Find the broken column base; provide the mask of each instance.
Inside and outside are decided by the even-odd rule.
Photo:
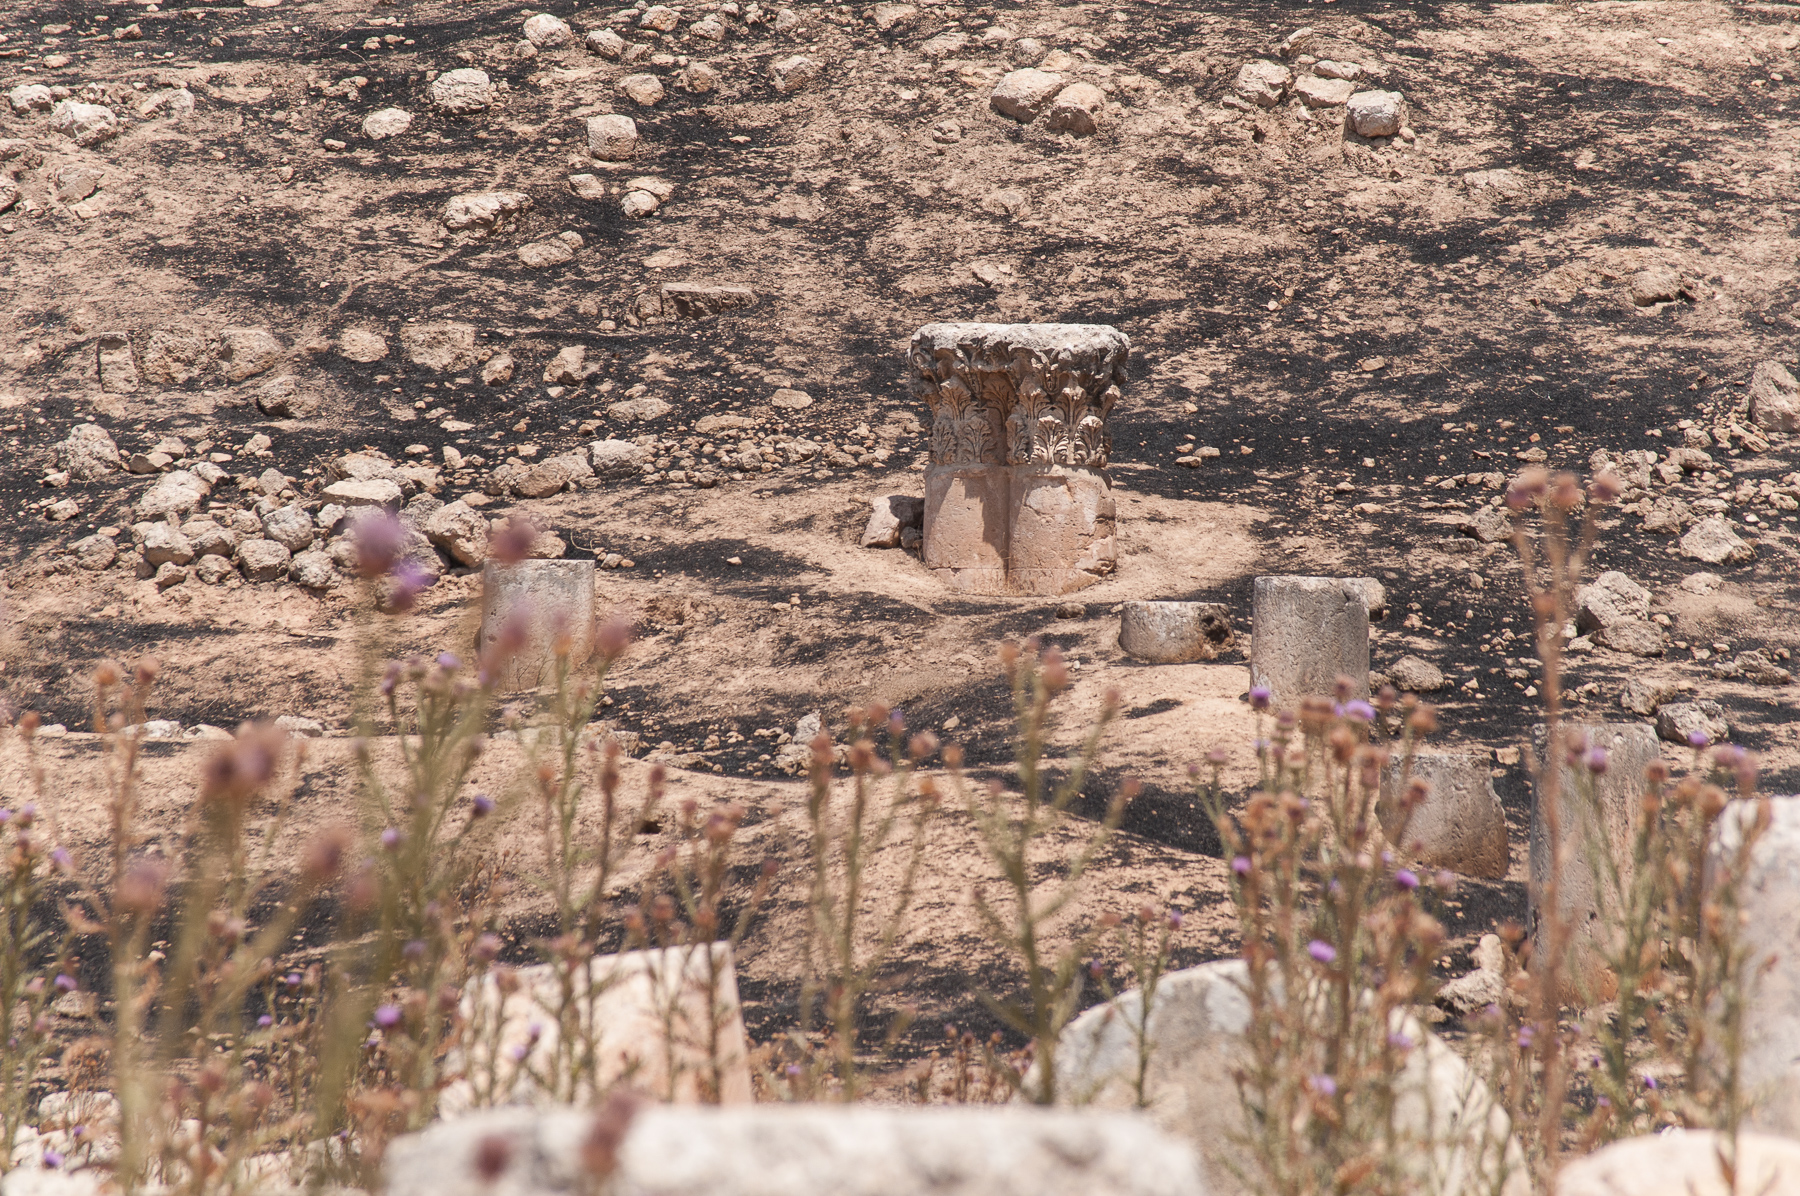
[[[924,562],[949,588],[970,594],[1040,596],[1070,593],[1110,575],[1116,566],[1115,509],[1108,478],[1101,470],[1033,464],[1022,466],[980,465],[935,467],[927,472],[924,523]]]

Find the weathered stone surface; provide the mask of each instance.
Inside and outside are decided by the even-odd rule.
[[[660,289],[662,314],[667,317],[696,318],[713,315],[725,311],[752,307],[756,301],[755,291],[745,286],[690,283],[666,283]]]
[[[1740,978],[1749,994],[1741,1069],[1744,1095],[1753,1102],[1750,1126],[1800,1139],[1800,952],[1796,951],[1795,935],[1800,923],[1800,795],[1768,798],[1770,824],[1752,848],[1738,899],[1744,914],[1745,977]],[[1757,802],[1733,802],[1720,822],[1714,851],[1736,854],[1744,831],[1758,816]],[[1800,1192],[1800,1165],[1797,1161],[1792,1190]]]
[[[514,692],[554,683],[557,663],[553,648],[558,635],[567,634],[572,641],[568,667],[577,668],[591,655],[594,614],[594,561],[529,560],[508,566],[490,559],[483,565],[482,612],[478,645],[483,652],[494,650],[504,634],[520,636],[524,647],[511,656],[499,677],[499,687]]]
[[[1677,687],[1638,676],[1632,676],[1625,681],[1619,697],[1619,705],[1629,712],[1648,717],[1654,715],[1658,707],[1673,699],[1679,691]]]
[[[650,74],[632,74],[619,79],[615,85],[620,93],[640,106],[648,107],[653,106],[664,98],[665,90],[658,76]]]
[[[1630,655],[1650,657],[1663,655],[1667,647],[1667,635],[1658,625],[1647,621],[1625,620],[1612,623],[1593,634],[1594,642],[1603,647]]]
[[[285,375],[258,386],[255,395],[256,407],[265,414],[275,418],[309,419],[317,414],[322,404],[322,397],[313,387],[302,384],[299,379],[291,375]]]
[[[575,249],[562,239],[553,237],[520,246],[517,251],[518,259],[526,266],[535,269],[541,269],[568,263],[575,258]]]
[[[1130,342],[1115,328],[1095,325],[932,324],[920,329],[912,339],[913,389],[933,410],[930,464],[926,472],[924,562],[950,587],[972,593],[1056,595],[1077,589],[1111,573],[1116,564],[1115,509],[1105,468],[1112,445],[1106,419],[1119,398]]]
[[[1441,985],[1433,1000],[1439,1007],[1461,1016],[1477,1013],[1502,1002],[1505,992],[1505,956],[1499,937],[1494,934],[1483,934],[1472,954],[1476,969]]]
[[[383,140],[404,134],[411,126],[413,119],[411,114],[401,109],[390,107],[371,112],[363,121],[361,127],[365,136],[373,140]]]
[[[1314,74],[1300,76],[1293,91],[1309,108],[1337,107],[1345,105],[1355,90],[1355,85],[1350,80],[1324,77]]]
[[[139,388],[139,377],[128,335],[125,331],[101,332],[96,338],[97,372],[101,388],[108,393],[133,393]]]
[[[590,154],[603,161],[626,161],[632,157],[638,144],[639,136],[636,124],[630,117],[618,114],[606,114],[587,118],[586,133]]]
[[[1441,690],[1446,684],[1446,678],[1437,666],[1416,656],[1407,655],[1399,658],[1388,669],[1388,680],[1398,690],[1404,693],[1422,694]]]
[[[1220,1196],[1246,1196],[1259,1190],[1257,1165],[1242,1143],[1248,1131],[1233,1071],[1246,1061],[1244,1038],[1251,1011],[1243,987],[1249,981],[1244,963],[1234,958],[1172,972],[1162,978],[1145,1026],[1154,1048],[1145,1083],[1151,1121],[1194,1142],[1200,1151],[1207,1190]],[[1442,1040],[1410,1019],[1400,1028],[1416,1043],[1398,1080],[1396,1126],[1408,1142],[1403,1153],[1417,1159],[1421,1190],[1452,1196],[1527,1196],[1530,1190],[1508,1117],[1486,1086]],[[1138,1048],[1132,1030],[1142,1016],[1143,994],[1135,988],[1073,1020],[1058,1041],[1058,1101],[1082,1106],[1083,1114],[1135,1107]]]
[[[821,75],[819,66],[813,59],[799,55],[792,55],[777,61],[771,66],[771,81],[777,92],[786,95],[799,91],[815,83]]]
[[[1749,387],[1749,420],[1756,426],[1783,432],[1800,432],[1800,383],[1783,364],[1773,361],[1765,361],[1758,364],[1753,371]]]
[[[293,555],[289,568],[289,578],[297,584],[312,589],[326,589],[337,579],[333,559],[324,551],[314,549]]]
[[[1726,519],[1717,514],[1700,521],[1682,537],[1679,543],[1683,555],[1712,565],[1741,564],[1754,559],[1756,550],[1735,534]]]
[[[529,209],[532,201],[526,193],[514,191],[487,191],[460,194],[447,201],[440,217],[442,223],[451,230],[475,229],[484,231],[493,229],[511,216]]]
[[[195,510],[210,492],[210,488],[190,471],[175,470],[160,476],[158,480],[136,505],[136,510],[141,518],[157,518],[172,513],[184,514]]]
[[[1266,576],[1254,579],[1250,673],[1252,686],[1268,688],[1276,708],[1296,708],[1305,697],[1333,695],[1339,675],[1351,678],[1354,697],[1367,698],[1369,674],[1369,620],[1364,591],[1341,578]]]
[[[1409,858],[1467,875],[1503,880],[1507,874],[1510,860],[1504,811],[1491,780],[1488,756],[1484,753],[1415,752],[1409,771],[1404,757],[1394,758],[1382,772],[1378,816],[1385,835]],[[1420,781],[1429,786],[1422,801],[1407,812],[1408,781]]]
[[[1008,73],[1000,79],[990,96],[990,105],[995,112],[1021,122],[1028,123],[1036,118],[1051,102],[1067,82],[1062,75],[1033,68],[1025,68]]]
[[[1609,872],[1598,853],[1610,852],[1623,880],[1629,881],[1634,816],[1641,795],[1645,768],[1661,757],[1655,731],[1642,723],[1564,724],[1565,735],[1607,752],[1606,771],[1598,776],[1570,768],[1566,752],[1550,753],[1546,728],[1541,724],[1533,731],[1536,758],[1545,762],[1544,779],[1534,786],[1529,841],[1532,889],[1541,895],[1552,874],[1548,778],[1553,767],[1558,778],[1557,821],[1564,863],[1557,877],[1557,907],[1574,928],[1567,970],[1571,1001],[1611,1000],[1617,981],[1600,957],[1593,930],[1602,908],[1617,909],[1622,898],[1603,877]],[[1545,912],[1534,907],[1531,924],[1541,932]]]
[[[1405,121],[1404,100],[1399,92],[1379,91],[1368,91],[1352,94],[1346,105],[1349,126],[1357,134],[1364,137],[1392,136],[1397,134]]]
[[[1293,78],[1287,67],[1269,60],[1257,60],[1243,64],[1230,86],[1239,97],[1264,108],[1272,108],[1284,98]]]
[[[273,510],[263,516],[262,523],[264,536],[282,545],[291,552],[298,552],[311,545],[315,536],[313,521],[310,513],[302,506],[290,505]]]
[[[460,500],[440,507],[427,518],[422,529],[432,544],[446,552],[459,563],[472,567],[482,564],[486,557],[488,546],[488,522],[481,514]]]
[[[235,383],[264,372],[279,363],[285,352],[281,344],[268,329],[257,327],[229,327],[220,330],[217,357],[228,380]]]
[[[404,326],[401,335],[402,347],[408,361],[427,369],[443,372],[456,372],[470,369],[480,360],[475,343],[475,330],[472,325],[458,322],[439,322]]]
[[[652,1196],[1208,1196],[1210,1190],[1190,1147],[1165,1135],[1141,1117],[1122,1113],[1007,1107],[838,1106],[767,1103],[735,1108],[643,1107],[624,1136],[608,1191]],[[595,1119],[591,1111],[500,1110],[457,1120],[393,1142],[386,1155],[387,1196],[541,1196],[588,1191],[593,1183],[580,1159]],[[508,1168],[493,1182],[484,1181],[474,1160],[485,1142],[505,1141]],[[92,1196],[90,1191],[61,1190],[21,1192],[18,1196]]]
[[[349,360],[367,364],[384,358],[388,350],[386,338],[376,331],[355,328],[346,330],[338,337],[337,348],[338,354]]]
[[[385,479],[346,479],[326,486],[322,492],[324,497],[347,508],[371,506],[397,507],[404,497],[403,490],[398,482]]]
[[[1046,116],[1047,128],[1068,132],[1078,137],[1093,136],[1099,129],[1106,102],[1105,94],[1098,86],[1085,82],[1076,82],[1057,92]]]
[[[68,436],[56,446],[56,462],[77,481],[90,481],[104,476],[119,469],[118,450],[116,444],[104,429],[94,424],[81,424],[72,428]]]
[[[571,43],[574,39],[573,31],[565,21],[549,13],[539,13],[528,18],[524,23],[523,32],[533,46],[540,49],[560,47]]]
[[[747,1039],[740,1010],[730,945],[719,942],[594,956],[574,981],[580,999],[569,1026],[584,1044],[591,1041],[598,1060],[585,1099],[623,1081],[657,1099],[747,1105],[753,1100]],[[446,1065],[457,1071],[473,1063],[472,1081],[454,1083],[439,1100],[442,1113],[453,1118],[485,1104],[549,1106],[554,1098],[527,1071],[545,1074],[555,1069],[561,1039],[556,1011],[561,984],[553,965],[517,969],[518,991],[503,997],[492,975],[471,982],[462,996],[462,1015],[472,1023],[499,1027],[500,1074],[491,1074],[457,1050]],[[716,1026],[720,1038],[716,1072],[706,1046]],[[526,1069],[515,1068],[513,1052],[525,1053]],[[674,1073],[669,1068],[669,1050],[674,1050]]]
[[[204,337],[170,328],[151,332],[140,366],[140,372],[145,379],[155,384],[169,386],[182,385],[200,376],[214,361],[213,349]]]
[[[614,439],[595,441],[589,447],[590,461],[595,474],[602,478],[618,478],[636,476],[641,472],[641,467],[650,460],[649,453],[643,448],[631,442]]]
[[[1599,575],[1594,582],[1581,588],[1576,594],[1576,622],[1578,631],[1585,633],[1626,621],[1647,621],[1650,616],[1650,593],[1621,572],[1609,571]]]
[[[1742,1196],[1800,1192],[1800,1141],[1742,1130],[1736,1140],[1737,1185],[1725,1182],[1718,1159],[1725,1146],[1718,1131],[1672,1128],[1651,1135],[1616,1141],[1589,1155],[1573,1159],[1559,1172],[1555,1196]]]
[[[493,103],[494,89],[488,75],[482,69],[460,68],[445,72],[430,84],[429,94],[433,102],[446,111],[457,114],[466,114],[484,110]]]
[[[1180,601],[1129,601],[1122,606],[1119,646],[1136,659],[1154,663],[1183,663],[1214,660],[1236,646],[1229,608],[1223,604]]]
[[[146,563],[155,567],[167,562],[183,565],[192,560],[196,554],[190,542],[174,526],[164,521],[158,520],[136,524],[133,528],[133,538]]]
[[[871,514],[859,545],[865,548],[892,548],[900,545],[903,530],[908,527],[923,528],[924,500],[918,497],[903,495],[886,495],[873,499]]]
[[[1701,737],[1700,745],[1723,742],[1729,738],[1731,728],[1723,708],[1715,701],[1702,699],[1691,702],[1670,703],[1659,706],[1655,713],[1655,726],[1657,734],[1663,740],[1684,745],[1694,745],[1696,736]]]
[[[272,540],[264,539],[252,539],[240,543],[237,550],[237,560],[244,574],[249,580],[259,582],[275,581],[286,575],[291,563],[291,554],[288,549]]]
[[[50,88],[41,84],[19,84],[11,89],[8,95],[10,105],[15,115],[25,116],[32,112],[51,110],[55,101]]]
[[[75,541],[69,547],[71,553],[82,568],[96,571],[105,569],[111,566],[117,558],[117,545],[113,540],[96,534]]]
[[[84,146],[91,146],[115,136],[119,130],[117,116],[106,106],[65,100],[56,105],[50,116],[51,131],[71,139]]]

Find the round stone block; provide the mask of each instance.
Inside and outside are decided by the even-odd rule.
[[[1222,604],[1182,601],[1134,601],[1123,604],[1119,644],[1131,656],[1150,663],[1182,663],[1213,660],[1236,645],[1228,607]]]
[[[1253,581],[1251,685],[1268,689],[1277,708],[1295,708],[1305,697],[1333,695],[1340,674],[1353,680],[1352,696],[1367,700],[1370,665],[1368,594],[1360,579],[1293,576],[1262,576]]]

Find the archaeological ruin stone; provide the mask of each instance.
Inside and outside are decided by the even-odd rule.
[[[1791,1137],[1800,1137],[1800,956],[1795,949],[1796,927],[1800,927],[1800,795],[1769,798],[1770,824],[1752,848],[1738,899],[1745,914],[1744,944],[1748,949],[1746,967],[1755,977],[1745,985],[1750,997],[1745,1016],[1745,1043],[1741,1061],[1743,1092],[1754,1103],[1749,1122],[1755,1127]],[[1758,816],[1756,802],[1734,802],[1721,820],[1715,852],[1736,852],[1745,827]],[[1800,1159],[1796,1159],[1795,1190],[1800,1192]]]
[[[660,287],[661,309],[664,317],[685,318],[697,318],[754,306],[756,299],[754,291],[745,286],[691,283],[666,283]]]
[[[900,546],[905,529],[922,527],[924,504],[921,498],[904,495],[886,495],[873,499],[871,513],[859,546],[866,548],[890,548]]]
[[[580,997],[565,1029],[597,1052],[591,1082],[599,1092],[622,1080],[658,1099],[748,1105],[753,1100],[749,1053],[729,943],[716,942],[594,956],[573,978]],[[454,1049],[446,1063],[451,1072],[468,1074],[450,1085],[440,1099],[440,1111],[449,1118],[468,1113],[483,1103],[548,1106],[556,1097],[539,1082],[571,1044],[561,1043],[556,1011],[561,980],[554,965],[544,964],[516,969],[517,990],[503,996],[492,973],[468,982],[460,1007],[469,1024],[490,1027],[502,1053],[491,1066]],[[720,1035],[717,1069],[706,1046],[715,1030]]]
[[[765,1103],[731,1108],[641,1105],[616,1150],[616,1170],[602,1190],[622,1196],[1056,1196],[1207,1196],[1209,1190],[1192,1149],[1133,1113],[981,1106],[943,1107]],[[386,1196],[547,1196],[596,1190],[583,1156],[596,1122],[593,1109],[494,1110],[449,1122],[394,1141],[385,1156]],[[19,1196],[91,1196],[96,1189],[33,1189]],[[491,1180],[477,1163],[484,1153],[507,1161]]]
[[[1415,752],[1409,763],[1397,753],[1383,771],[1377,813],[1384,833],[1407,858],[1467,875],[1504,880],[1510,863],[1504,811],[1491,779],[1488,755],[1484,753]],[[1429,786],[1422,801],[1406,812],[1406,793],[1413,780]]]
[[[1533,893],[1530,920],[1534,935],[1542,936],[1545,912],[1538,905],[1553,874],[1547,782],[1553,768],[1558,779],[1557,821],[1562,860],[1556,872],[1556,906],[1573,929],[1566,969],[1569,999],[1592,1001],[1610,999],[1616,982],[1602,957],[1594,926],[1603,909],[1616,908],[1620,898],[1607,878],[1616,871],[1622,882],[1629,878],[1635,810],[1643,790],[1645,768],[1661,757],[1655,730],[1642,723],[1564,724],[1565,743],[1582,742],[1605,753],[1603,773],[1570,766],[1566,751],[1550,761],[1547,729],[1541,723],[1534,729],[1534,753],[1544,763],[1542,779],[1534,786],[1529,836],[1529,867]]]
[[[1294,708],[1308,696],[1333,696],[1339,675],[1351,678],[1353,697],[1365,699],[1369,696],[1369,615],[1367,593],[1358,579],[1264,575],[1253,580],[1251,686],[1266,688],[1276,708]]]
[[[1107,420],[1120,395],[1130,343],[1118,329],[1101,325],[943,323],[921,327],[912,340],[913,390],[931,409],[930,463],[925,473],[924,564],[954,590],[984,594],[1054,595],[1074,591],[1112,573],[1116,565],[1115,510],[1106,468],[1112,446]]]
[[[1214,660],[1236,646],[1229,608],[1222,604],[1179,601],[1129,601],[1122,606],[1119,646],[1136,659],[1152,663],[1182,663]]]
[[[1735,1138],[1737,1183],[1728,1183],[1720,1169],[1721,1135],[1715,1130],[1671,1128],[1653,1134],[1616,1141],[1588,1155],[1572,1159],[1558,1174],[1556,1196],[1772,1196],[1800,1191],[1800,1142],[1768,1134],[1743,1131]]]
[[[1786,367],[1779,362],[1770,360],[1759,363],[1753,371],[1749,389],[1749,406],[1748,417],[1755,426],[1782,432],[1800,432],[1800,383]]]
[[[1162,977],[1144,1027],[1153,1046],[1145,1078],[1148,1120],[1174,1134],[1189,1138],[1200,1151],[1207,1190],[1217,1196],[1247,1196],[1256,1191],[1257,1164],[1247,1144],[1246,1116],[1233,1073],[1248,1061],[1244,1038],[1250,1022],[1247,968],[1241,959],[1226,959],[1172,972]],[[1445,1042],[1409,1018],[1403,1032],[1417,1044],[1396,1080],[1395,1128],[1418,1169],[1418,1190],[1453,1196],[1527,1196],[1530,1190],[1509,1118],[1488,1087]],[[1133,1027],[1143,1016],[1143,990],[1132,989],[1072,1020],[1058,1042],[1058,1102],[1080,1106],[1084,1115],[1135,1108],[1138,1053]]]
[[[591,560],[529,560],[509,565],[490,559],[482,567],[482,613],[478,644],[483,653],[499,649],[504,635],[516,645],[496,683],[504,691],[532,689],[555,682],[557,663],[555,648],[558,638],[566,636],[570,644],[569,667],[573,671],[588,659],[592,649],[595,562]]]

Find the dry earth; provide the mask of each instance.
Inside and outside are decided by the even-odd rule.
[[[0,111],[0,279],[0,505],[0,701],[80,729],[97,659],[155,657],[163,667],[151,715],[190,726],[296,714],[342,729],[361,662],[355,584],[186,580],[163,589],[133,569],[130,510],[156,479],[121,472],[57,485],[55,444],[92,419],[130,456],[179,436],[162,469],[211,458],[225,472],[207,501],[223,522],[257,504],[263,471],[315,510],[335,460],[355,450],[433,467],[423,488],[555,528],[571,556],[601,558],[599,603],[636,613],[641,639],[612,677],[610,721],[674,764],[676,792],[750,804],[752,848],[794,860],[796,785],[773,774],[773,741],[802,715],[880,698],[997,769],[1007,757],[1008,698],[993,664],[1001,640],[1038,634],[1080,662],[1072,707],[1091,714],[1110,685],[1127,703],[1084,808],[1094,811],[1127,772],[1146,785],[1082,912],[1174,898],[1197,910],[1182,959],[1228,951],[1213,842],[1187,791],[1186,764],[1221,746],[1241,791],[1253,735],[1244,663],[1143,667],[1116,648],[1118,602],[1153,597],[1225,601],[1248,637],[1250,579],[1265,572],[1376,576],[1392,600],[1373,642],[1377,670],[1410,652],[1443,669],[1444,739],[1491,750],[1512,827],[1513,878],[1466,887],[1458,943],[1521,911],[1526,777],[1511,755],[1536,716],[1518,564],[1466,526],[1524,461],[1589,472],[1592,455],[1697,448],[1710,455],[1628,494],[1634,510],[1608,515],[1592,569],[1620,569],[1648,589],[1669,630],[1666,656],[1578,653],[1569,683],[1580,715],[1614,718],[1625,679],[1690,684],[1720,704],[1778,792],[1800,788],[1794,689],[1714,677],[1717,664],[1756,649],[1784,667],[1800,642],[1797,439],[1752,424],[1745,403],[1756,364],[1795,361],[1800,277],[1794,242],[1799,10],[1778,4],[960,4],[795,7],[792,17],[699,3],[659,36],[631,9],[555,6],[575,41],[526,53],[523,9],[500,3],[19,3],[0,15],[3,88],[38,82],[117,113],[117,135],[86,147],[52,132],[49,111]],[[974,598],[945,593],[912,554],[857,547],[872,495],[921,492],[927,414],[908,392],[903,348],[916,326],[937,319],[1114,323],[1133,339],[1132,383],[1114,422],[1121,567],[1073,601]],[[934,880],[891,988],[933,1017],[983,1024],[968,982],[994,965],[965,904],[979,865],[966,824],[947,820],[929,857]],[[1369,140],[1344,129],[1341,109],[1232,103],[1235,73],[1308,24],[1289,56],[1360,64],[1362,83],[1404,93],[1408,130]],[[998,116],[988,97],[1002,73],[1048,52],[1047,66],[1106,93],[1098,134],[1082,138]],[[605,436],[640,442],[651,476],[584,480],[547,499],[489,496],[497,466],[546,460]],[[414,614],[388,628],[391,655],[468,648],[480,575],[449,564]],[[746,946],[746,991],[761,1033],[778,1030],[793,998],[782,963],[797,907],[784,895]],[[1642,517],[1670,499],[1727,516],[1756,553],[1749,563],[1703,567]],[[99,846],[97,745],[75,734],[56,743],[55,815],[85,849]],[[174,832],[204,744],[151,749],[151,816]],[[300,829],[340,812],[351,787],[341,739],[311,753]],[[668,281],[750,287],[754,305],[699,319],[661,318],[655,296]],[[521,191],[531,206],[483,237],[441,223],[453,195]],[[473,64],[497,85],[490,108],[458,116],[432,104],[434,75]],[[641,138],[629,163],[590,159],[583,118],[612,111],[632,116]],[[268,328],[278,342],[265,361],[217,360],[224,328]],[[69,545],[110,527],[122,552],[113,568],[82,568]],[[472,342],[422,365],[418,329],[468,324]],[[570,232],[581,242],[569,260],[534,268],[518,252]],[[611,28],[639,47],[620,62],[584,49],[583,34]],[[797,91],[776,90],[773,66],[798,53],[820,72]],[[363,118],[391,106],[413,115],[402,135],[372,141]],[[588,376],[547,386],[545,366],[577,345]],[[661,79],[664,98],[641,106],[615,87],[633,73]],[[16,801],[26,774],[14,743],[0,772],[0,798]],[[667,192],[649,216],[626,216],[626,194]],[[196,346],[192,378],[170,364],[185,335]],[[1677,583],[1705,567],[1723,580],[1707,593]],[[771,406],[780,389],[805,391],[809,407]],[[515,362],[507,382],[483,379],[501,353]]]

